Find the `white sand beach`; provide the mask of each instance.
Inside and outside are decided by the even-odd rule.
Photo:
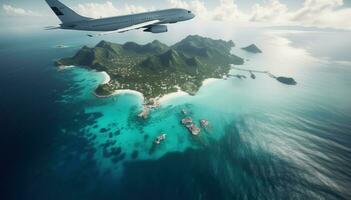
[[[207,79],[206,79],[202,82],[202,86],[201,87],[205,86],[220,80],[221,79],[209,78]]]
[[[160,104],[164,104],[169,101],[176,98],[184,96],[188,96],[189,94],[183,91],[179,90],[176,92],[170,93],[163,96],[157,99],[157,100]]]
[[[127,94],[134,95],[138,97],[144,101],[144,95],[141,93],[137,91],[127,89],[123,89],[121,90],[115,90],[112,94],[105,96],[97,95],[94,91],[94,95],[99,98],[107,98],[117,95],[122,95]]]
[[[76,67],[77,66],[71,65],[67,66],[60,66],[58,67],[58,71],[62,71],[68,69]]]
[[[179,90],[176,92],[170,93],[162,96],[160,97],[156,97],[154,101],[160,104],[164,104],[171,100],[172,100],[179,97],[189,96],[189,94],[188,93],[181,90],[179,86],[174,86]],[[117,95],[129,94],[137,96],[143,100],[145,100],[144,95],[140,92],[133,90],[127,89],[124,89],[120,90],[116,90],[111,94],[107,96],[100,96],[96,94],[94,95],[100,98],[106,98]],[[202,87],[210,84],[220,80],[221,79],[210,78],[205,80],[204,80],[202,84]],[[102,83],[100,84],[107,84],[111,80],[109,75],[105,72],[101,72],[101,73],[104,77],[104,79]]]
[[[103,75],[104,79],[101,84],[105,84],[109,83],[111,79],[107,72],[104,71],[100,73]]]
[[[141,93],[137,91],[128,89],[123,89],[121,90],[115,90],[111,95],[111,96],[116,95],[129,94],[137,96],[142,99],[144,99],[144,95]]]

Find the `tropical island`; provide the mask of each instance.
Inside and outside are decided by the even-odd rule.
[[[242,49],[248,52],[253,53],[262,53],[262,49],[261,51],[255,44],[252,44],[246,47],[243,47]]]
[[[276,77],[277,81],[278,81],[284,84],[289,85],[296,85],[297,83],[293,78],[289,77],[285,77],[279,76],[281,77]]]
[[[128,42],[122,45],[105,41],[99,42],[95,47],[91,48],[85,46],[80,49],[73,57],[61,59],[55,62],[57,66],[69,66],[73,65],[87,67],[99,71],[105,71],[110,77],[110,82],[99,85],[95,92],[99,96],[108,96],[112,94],[117,90],[123,90],[127,89],[141,92],[144,96],[147,103],[152,99],[163,96],[163,95],[181,90],[193,96],[199,89],[205,79],[212,78],[221,78],[229,73],[232,64],[236,65],[240,65],[244,63],[243,59],[235,55],[231,54],[231,50],[235,45],[232,41],[216,40],[195,35],[190,36],[171,46],[164,44],[157,40],[147,44],[142,45],[132,42]]]

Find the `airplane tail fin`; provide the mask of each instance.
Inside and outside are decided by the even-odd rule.
[[[67,24],[80,21],[88,20],[91,18],[84,17],[78,14],[71,9],[60,2],[61,1],[55,0],[46,0],[47,3],[63,24]]]

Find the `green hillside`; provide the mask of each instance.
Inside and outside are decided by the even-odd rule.
[[[208,78],[220,78],[228,73],[230,69],[230,64],[243,64],[243,59],[230,53],[235,44],[231,41],[215,40],[195,35],[196,36],[189,36],[170,47],[156,40],[143,46],[133,42],[128,42],[122,45],[103,41],[99,42],[95,47],[89,48],[85,46],[76,53],[73,57],[60,59],[55,63],[58,65],[70,65],[83,66],[100,71],[106,71],[111,77],[110,84],[100,85],[95,92],[99,95],[104,96],[111,94],[115,89],[130,89],[139,91],[143,93],[147,99],[159,96],[176,91],[178,87],[190,94],[195,94],[198,90],[204,80]]]

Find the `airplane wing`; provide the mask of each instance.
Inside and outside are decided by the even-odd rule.
[[[45,29],[43,30],[52,30],[61,29],[61,27],[59,26],[48,26],[43,28]]]
[[[144,28],[145,27],[156,24],[160,22],[160,20],[154,20],[146,22],[145,22],[133,25],[132,26],[120,29],[114,31],[104,32],[97,34],[88,34],[89,37],[94,37],[106,35],[116,33],[121,33],[136,29]]]

